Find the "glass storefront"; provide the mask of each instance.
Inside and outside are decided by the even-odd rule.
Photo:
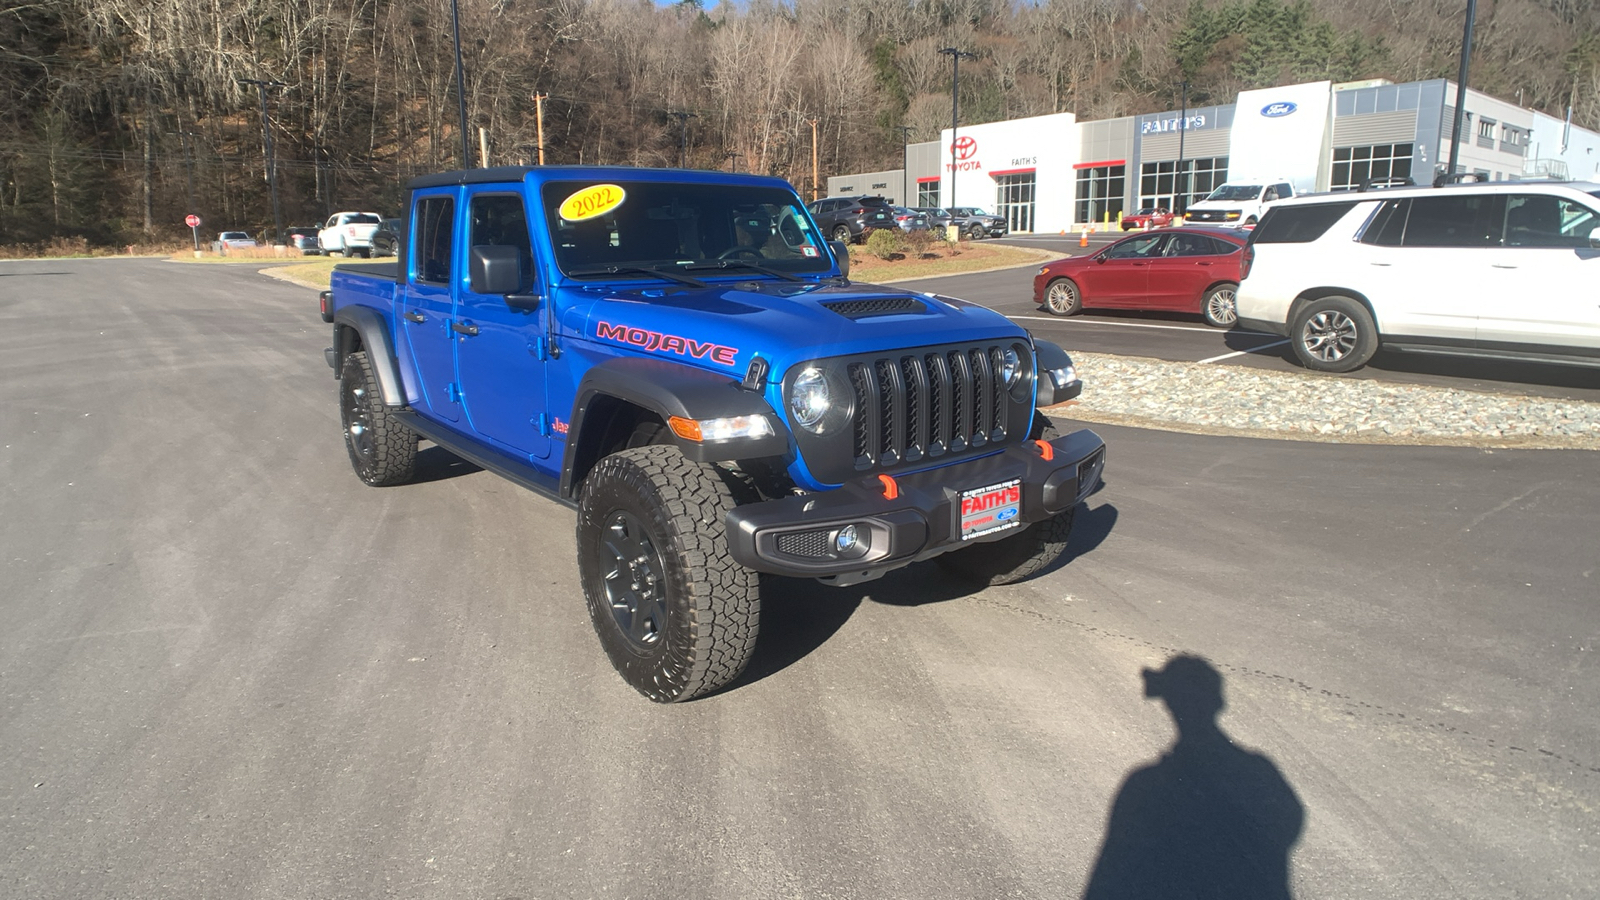
[[[1011,232],[1033,232],[1034,220],[1036,189],[1036,177],[1034,171],[995,175],[997,215],[1005,219]]]
[[[1113,223],[1119,220],[1124,211],[1125,193],[1126,165],[1084,167],[1077,170],[1075,211],[1074,222],[1078,224]]]
[[[1397,143],[1393,144],[1338,148],[1333,149],[1330,189],[1334,191],[1356,190],[1367,180],[1396,179],[1410,178],[1412,169],[1413,143]]]
[[[1141,164],[1139,207],[1160,207],[1175,210],[1185,210],[1193,203],[1203,199],[1227,179],[1228,157],[1184,159],[1184,168],[1187,178],[1180,178],[1176,160]],[[1186,199],[1179,203],[1179,191],[1186,193]]]

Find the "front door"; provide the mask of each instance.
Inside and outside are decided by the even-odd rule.
[[[1484,296],[1477,325],[1477,346],[1483,349],[1534,349],[1552,353],[1600,357],[1600,294],[1594,287],[1600,280],[1600,252],[1590,248],[1589,233],[1600,224],[1600,212],[1575,201],[1545,193],[1508,196],[1504,246],[1487,252],[1500,280],[1500,289]]]
[[[1085,269],[1084,299],[1088,306],[1126,306],[1137,302],[1143,298],[1148,288],[1150,267],[1153,260],[1159,260],[1167,239],[1166,233],[1154,232],[1122,240],[1103,251],[1104,260]]]
[[[462,279],[456,252],[454,196],[418,196],[415,213],[417,219],[412,230],[413,246],[408,256],[410,271],[401,274],[407,278],[402,293],[399,326],[415,360],[422,400],[432,415],[453,422],[460,418],[460,392],[456,377],[453,284]]]
[[[556,424],[547,416],[545,360],[548,354],[546,308],[530,311],[509,306],[504,295],[474,294],[464,281],[456,317],[461,328],[457,335],[458,369],[468,421],[475,432],[504,449],[536,458],[549,457],[551,445],[550,431]],[[515,246],[523,260],[523,293],[538,293],[523,196],[500,189],[469,192],[468,238],[461,258],[468,265],[472,248],[483,246]]]

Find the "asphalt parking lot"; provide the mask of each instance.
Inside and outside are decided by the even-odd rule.
[[[314,291],[259,276],[251,267],[141,260],[0,262],[0,466],[5,490],[0,549],[0,897],[17,900],[371,898],[1077,898],[1093,877],[1159,878],[1201,896],[1424,899],[1585,898],[1599,881],[1600,711],[1593,701],[1597,639],[1595,516],[1600,489],[1592,452],[1309,444],[1095,426],[1110,447],[1105,486],[1082,506],[1064,560],[1026,583],[975,592],[955,586],[929,563],[850,589],[780,579],[763,597],[760,640],[750,670],[724,693],[669,708],[647,703],[615,676],[591,630],[576,574],[572,512],[428,446],[416,484],[368,489],[349,470]]]
[[[1237,330],[1221,330],[1206,326],[1200,317],[1130,311],[1091,310],[1071,318],[1053,317],[1032,302],[1032,279],[1038,267],[1030,267],[901,283],[901,287],[938,291],[995,308],[1041,336],[1072,350],[1211,364],[1221,363],[1286,371],[1303,371],[1282,337]],[[1600,369],[1556,366],[1386,352],[1379,353],[1370,365],[1341,377],[1370,379],[1573,400],[1600,401]],[[1092,235],[1090,249],[1079,248],[1079,234],[1006,238],[1003,243],[1040,249],[1066,256],[1087,254],[1124,235],[1120,232]]]

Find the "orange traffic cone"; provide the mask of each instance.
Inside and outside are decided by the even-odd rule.
[[[1088,234],[1088,229],[1081,230],[1079,247],[1089,247]]]

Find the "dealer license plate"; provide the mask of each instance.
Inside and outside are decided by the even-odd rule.
[[[1020,516],[1020,478],[964,491],[960,496],[959,517],[960,537],[963,541],[1018,527],[1022,524]]]

